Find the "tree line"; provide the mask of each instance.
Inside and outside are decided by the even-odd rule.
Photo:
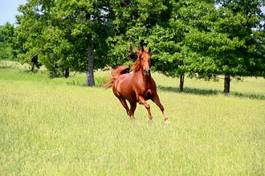
[[[18,9],[20,13],[17,17],[17,25],[6,24],[0,27],[0,51],[12,48],[8,53],[22,62],[31,62],[31,58],[37,55],[40,63],[46,66],[51,77],[69,76],[69,71],[76,71],[87,72],[87,86],[94,86],[94,70],[110,66],[125,64],[131,64],[129,57],[139,45],[141,40],[152,49],[152,68],[169,76],[180,77],[180,90],[183,90],[185,76],[209,79],[215,78],[220,75],[224,75],[224,92],[229,95],[231,77],[250,76],[265,76],[265,46],[264,15],[260,8],[265,5],[264,0],[171,0],[71,0],[67,1],[61,0],[29,0],[24,5],[20,5]]]

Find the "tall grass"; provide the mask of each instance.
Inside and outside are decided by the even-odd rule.
[[[187,79],[185,84],[188,89],[185,93],[179,93],[175,87],[178,79],[168,78],[156,73],[152,74],[160,88],[159,93],[162,102],[171,121],[171,125],[164,125],[162,116],[158,108],[150,102],[154,118],[152,123],[148,122],[146,110],[139,104],[135,115],[137,120],[129,120],[124,110],[109,89],[99,88],[88,88],[84,86],[76,86],[86,79],[84,74],[76,74],[67,79],[50,79],[43,73],[32,74],[14,69],[0,69],[0,175],[204,175],[265,175],[265,99],[244,95],[256,95],[261,98],[265,93],[265,83],[264,79],[245,78],[244,82],[232,81],[232,90],[242,95],[233,94],[229,97],[225,97],[221,94],[222,88],[222,82],[209,82]],[[96,72],[96,78],[102,79],[108,74],[104,72]]]

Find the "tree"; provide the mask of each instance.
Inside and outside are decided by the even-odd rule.
[[[0,53],[1,57],[0,59],[10,60],[14,59],[14,53],[12,47],[13,49],[14,34],[15,30],[14,26],[9,23],[5,23],[7,24],[0,26]]]
[[[43,51],[44,41],[42,37],[42,34],[45,28],[49,26],[51,14],[50,9],[54,2],[55,1],[41,0],[30,0],[23,5],[19,6],[18,10],[21,14],[17,16],[17,22],[18,26],[16,27],[15,34],[16,39],[15,40],[15,46],[18,59],[22,62],[30,63],[33,55],[39,55],[40,61],[44,60],[44,55]],[[52,71],[50,75],[53,75]]]
[[[195,76],[192,71],[190,66],[193,64],[192,59],[198,56],[197,53],[191,51],[187,46],[185,42],[185,39],[187,35],[191,34],[193,29],[198,29],[202,30],[206,29],[210,26],[213,19],[214,7],[214,1],[198,1],[190,0],[188,1],[171,1],[170,6],[171,12],[169,18],[163,23],[153,28],[151,35],[148,39],[151,41],[154,52],[155,68],[165,74],[174,77],[179,76],[180,80],[179,85],[179,90],[183,92],[184,82],[184,75],[187,74],[191,76]]]
[[[152,64],[154,69],[163,73],[169,76],[180,76],[180,91],[183,91],[184,81],[184,74],[187,73],[190,75],[194,76],[191,71],[191,67],[187,67],[192,63],[190,58],[195,58],[192,56],[199,55],[195,52],[190,51],[185,42],[186,34],[189,34],[194,28],[196,29],[207,30],[207,26],[213,22],[215,16],[211,17],[215,10],[213,0],[207,0],[199,2],[194,0],[184,1],[160,1],[150,0],[148,1],[131,1],[127,4],[126,8],[122,7],[114,9],[115,17],[113,21],[114,31],[115,32],[114,36],[109,38],[108,42],[110,46],[109,58],[114,58],[112,63],[119,64],[126,62],[127,56],[126,54],[130,52],[129,50],[130,46],[136,47],[141,40],[145,40],[152,49],[153,56],[152,57]]]
[[[261,74],[260,68],[256,66],[258,63],[264,66],[264,58],[262,63],[261,55],[257,58],[257,51],[260,47],[254,36],[255,31],[259,26],[262,18],[259,7],[261,4],[257,1],[246,1],[242,2],[228,1],[223,2],[219,1],[223,6],[216,10],[217,18],[214,18],[213,22],[209,30],[194,29],[194,31],[186,36],[186,44],[189,48],[191,50],[197,54],[197,59],[192,59],[190,66],[191,71],[200,75],[210,77],[220,74],[225,74],[224,85],[224,93],[229,96],[230,88],[230,84],[231,76],[242,76],[246,75],[251,76],[257,76]],[[256,69],[255,74],[253,71],[254,66]]]
[[[153,68],[169,76],[180,76],[180,90],[183,90],[185,75],[202,78],[211,78],[221,74],[225,74],[225,92],[229,93],[231,76],[252,75],[264,75],[264,26],[259,22],[265,18],[260,12],[261,0],[248,1],[217,0],[219,1],[209,0],[198,1],[192,0],[183,1],[169,0],[122,0],[118,1],[110,0],[72,0],[68,1],[58,0],[30,0],[24,5],[20,6],[19,10],[22,14],[18,16],[18,26],[15,31],[15,40],[18,56],[23,62],[29,62],[32,55],[38,54],[41,62],[45,64],[49,71],[51,77],[62,76],[68,77],[70,71],[87,71],[87,86],[94,86],[94,69],[123,64],[131,64],[127,56],[135,48],[139,46],[140,41],[144,40],[153,52]]]
[[[152,29],[151,35],[148,37],[149,45],[152,49],[153,56],[152,57],[152,62],[156,70],[161,72],[168,76],[172,76],[174,77],[180,75],[184,75],[184,70],[179,66],[183,64],[182,41],[181,43],[182,36],[181,38],[182,33],[180,27],[178,28],[173,28],[172,26],[164,27],[157,25]],[[180,91],[181,89],[182,91],[184,82],[183,81],[180,87]],[[184,78],[182,77],[182,82]]]
[[[228,15],[222,16],[224,20],[220,20],[219,25],[219,32],[225,33],[226,32],[229,38],[236,38],[243,43],[241,46],[236,49],[234,53],[237,54],[238,62],[237,66],[238,70],[234,71],[235,66],[231,66],[225,63],[229,67],[229,71],[226,71],[225,75],[224,92],[229,95],[230,85],[229,87],[230,81],[230,75],[239,75],[258,76],[262,75],[260,68],[256,65],[264,65],[265,63],[264,59],[256,54],[260,47],[260,43],[258,43],[255,37],[255,30],[260,29],[261,21],[264,20],[264,16],[261,12],[260,7],[264,5],[264,1],[258,0],[251,0],[243,1],[243,0],[235,2],[227,0],[221,0],[217,1],[222,5],[221,12],[226,11],[230,11],[231,16],[226,16]],[[238,19],[234,25],[228,25],[226,19],[232,19],[236,17]],[[253,73],[253,66],[256,69]],[[259,62],[263,59],[263,63]],[[229,10],[222,10],[227,9]]]
[[[70,69],[78,71],[82,71],[87,70],[87,82],[88,86],[94,86],[94,81],[93,70],[96,68],[103,67],[105,63],[103,59],[107,52],[106,44],[105,40],[109,33],[108,30],[108,18],[109,12],[107,12],[108,8],[108,1],[98,1],[94,0],[86,1],[85,0],[79,1],[74,0],[65,2],[61,0],[53,1],[32,0],[24,5],[20,6],[19,11],[23,14],[18,17],[18,37],[23,45],[23,49],[19,57],[23,60],[28,61],[29,56],[37,53],[40,57],[40,59],[47,67],[52,77],[64,75],[67,78]]]

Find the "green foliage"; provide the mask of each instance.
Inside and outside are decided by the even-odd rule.
[[[31,56],[35,54],[38,54],[41,61],[50,71],[51,76],[60,76],[65,69],[70,69],[79,71],[83,71],[87,69],[87,50],[88,46],[93,46],[93,49],[96,60],[95,67],[100,68],[104,66],[105,61],[101,59],[105,56],[107,51],[105,39],[108,34],[108,29],[102,9],[105,5],[105,1],[43,1],[29,1],[24,5],[20,6],[19,11],[23,14],[17,17],[19,25],[17,31],[18,41],[23,44],[19,57],[25,62],[30,62]]]
[[[153,42],[149,39],[152,34],[152,30],[160,25],[166,26],[171,15],[172,7],[172,1],[167,1],[147,0],[148,1],[141,0],[138,1],[132,1],[126,5],[126,7],[122,4],[118,5],[117,7],[113,8],[114,13],[112,26],[113,25],[114,34],[108,38],[108,43],[110,50],[108,56],[113,60],[115,64],[110,64],[113,65],[121,63],[128,62],[128,55],[131,51],[131,48],[138,48],[141,40],[143,40],[146,42]],[[154,45],[150,44],[149,45],[154,49]],[[152,40],[155,40],[155,35]],[[162,27],[159,29],[163,29]]]
[[[123,64],[132,64],[127,55],[139,46],[140,40],[144,40],[153,51],[152,68],[169,76],[186,75],[203,78],[211,78],[221,74],[228,74],[234,76],[248,75],[253,76],[264,75],[264,23],[260,22],[265,19],[259,8],[265,3],[259,0],[250,1],[212,0],[197,1],[193,0],[180,1],[170,0],[124,0],[120,1],[110,0],[105,1],[101,0],[72,0],[67,2],[62,0],[54,1],[29,0],[25,5],[20,6],[19,10],[21,14],[18,18],[18,25],[14,32],[14,52],[22,62],[30,62],[31,56],[38,53],[40,61],[50,70],[51,76],[62,76],[66,70],[77,71],[86,71],[90,69],[96,69]],[[92,68],[89,64],[88,60],[93,61]],[[91,49],[92,53],[87,52]]]
[[[151,34],[148,39],[149,45],[152,50],[153,55],[152,58],[152,63],[154,66],[156,70],[161,71],[167,75],[174,76],[175,76],[181,71],[179,67],[178,68],[179,64],[183,62],[182,60],[181,45],[180,41],[178,37],[178,33],[173,29],[169,27],[167,28],[157,25],[152,29],[152,30]]]
[[[44,44],[42,50],[42,55],[43,53],[42,60],[43,62],[47,68],[47,69],[51,71],[51,76],[54,77],[58,76],[64,74],[59,72],[61,71],[62,72],[66,69],[70,67],[70,64],[74,62],[71,53],[73,47],[71,43],[66,40],[63,31],[62,31],[56,27],[51,26],[44,31],[43,32],[42,37]]]
[[[208,14],[200,14],[191,16],[197,18],[195,22],[193,18],[190,22],[191,26],[188,33],[186,33],[184,41],[188,51],[196,53],[191,55],[195,56],[188,59],[187,67],[190,73],[196,73],[200,76],[206,77],[211,77],[217,74],[242,75],[263,75],[262,71],[256,66],[256,71],[254,74],[254,70],[249,62],[250,62],[256,59],[255,63],[259,63],[260,65],[264,65],[261,58],[256,57],[255,48],[260,48],[261,43],[257,43],[254,37],[255,30],[253,28],[257,28],[261,21],[262,17],[259,12],[258,6],[251,6],[249,1],[249,8],[254,8],[249,11],[253,14],[247,14],[240,8],[242,11],[235,10],[226,4],[217,9],[212,7],[206,11],[212,12]],[[193,14],[197,14],[195,10]],[[200,7],[202,6],[198,6],[197,11]],[[203,6],[204,9],[207,6]],[[186,12],[185,14],[190,14]],[[187,10],[188,8],[183,9]]]
[[[13,45],[15,29],[14,26],[9,23],[5,23],[7,24],[0,26],[0,60],[13,60],[15,58],[13,50]]]
[[[0,42],[0,60],[13,60],[14,58],[13,54],[13,50],[11,46],[7,44],[3,43]]]

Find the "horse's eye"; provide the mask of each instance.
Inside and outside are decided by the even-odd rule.
[[[149,66],[151,66],[151,59],[148,60]]]

